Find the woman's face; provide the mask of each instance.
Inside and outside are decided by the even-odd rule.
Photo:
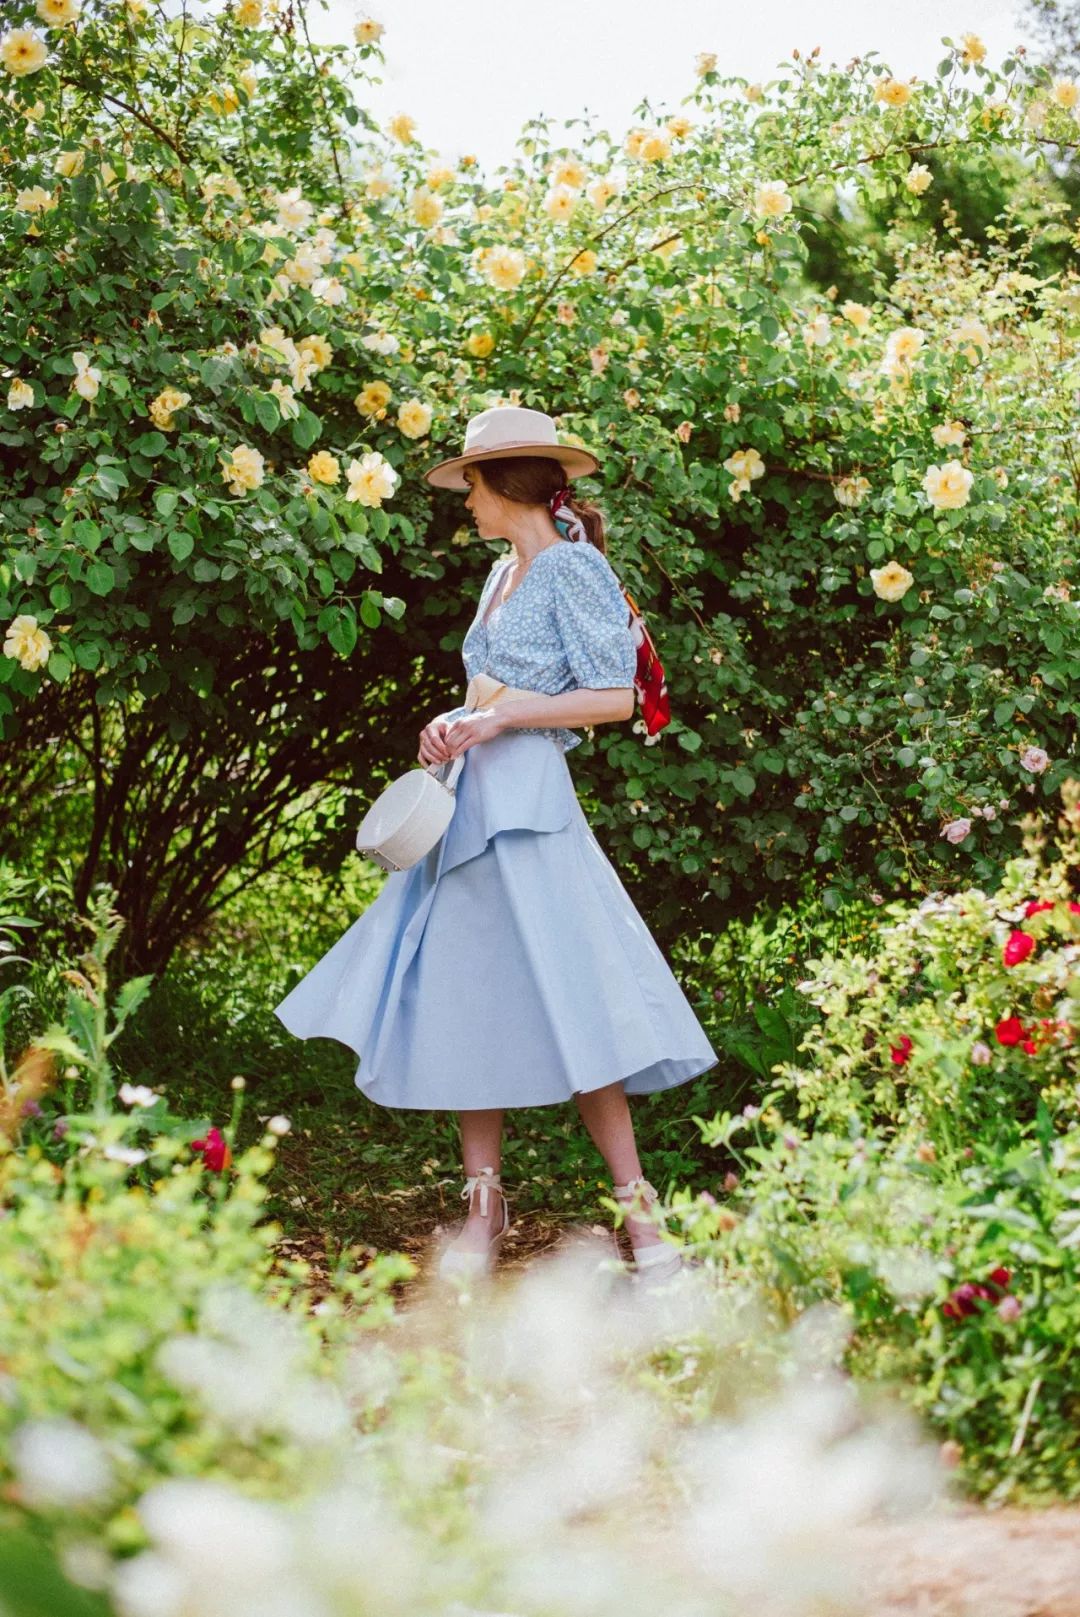
[[[465,500],[465,506],[474,519],[479,537],[489,539],[505,537],[506,519],[506,501],[485,483],[478,466],[465,467],[463,475],[470,485],[468,494]]]

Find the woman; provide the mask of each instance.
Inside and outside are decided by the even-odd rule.
[[[439,463],[425,475],[432,487],[462,490],[481,540],[508,539],[513,549],[494,563],[461,650],[470,685],[465,704],[434,717],[420,732],[418,761],[437,770],[464,752],[451,825],[438,844],[412,868],[389,874],[376,900],[275,1010],[297,1037],[333,1036],[361,1056],[356,1085],[379,1105],[459,1111],[469,1217],[438,1263],[443,1278],[485,1272],[510,1223],[499,1171],[504,1109],[574,1101],[612,1176],[640,1276],[663,1280],[680,1268],[679,1251],[661,1235],[650,1209],[658,1194],[642,1175],[626,1096],[680,1085],[715,1065],[718,1058],[677,981],[584,817],[563,755],[580,743],[573,729],[631,719],[636,654],[625,596],[606,557],[600,512],[569,499],[568,480],[597,470],[596,456],[558,443],[554,422],[543,412],[502,405],[468,421],[464,454]]]

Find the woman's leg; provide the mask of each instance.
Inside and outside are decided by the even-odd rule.
[[[490,1109],[462,1111],[459,1116],[462,1139],[464,1172],[466,1176],[475,1176],[485,1167],[491,1167],[496,1173],[500,1172],[502,1131],[504,1110]],[[488,1211],[486,1217],[480,1213],[480,1196],[478,1191],[473,1194],[465,1226],[453,1244],[461,1250],[483,1251],[492,1235],[502,1226],[502,1197],[495,1192],[488,1197]]]
[[[602,1155],[616,1184],[625,1184],[642,1175],[627,1097],[622,1083],[617,1081],[597,1090],[575,1094],[575,1100],[589,1134]],[[626,1217],[625,1225],[633,1247],[652,1245],[662,1239],[655,1225],[647,1219]]]

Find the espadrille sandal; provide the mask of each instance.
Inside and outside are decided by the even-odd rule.
[[[461,1194],[471,1210],[473,1193],[479,1191],[479,1209],[482,1216],[487,1215],[490,1195],[495,1191],[502,1199],[502,1221],[499,1230],[482,1250],[463,1250],[452,1244],[447,1246],[440,1256],[437,1270],[440,1280],[457,1281],[486,1276],[491,1270],[498,1250],[510,1226],[506,1196],[501,1184],[501,1176],[490,1167],[482,1167],[477,1174],[467,1177]]]

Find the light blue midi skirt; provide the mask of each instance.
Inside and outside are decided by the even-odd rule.
[[[297,1038],[326,1037],[342,1042],[360,1057],[355,1083],[371,1100],[390,1108],[448,1110],[549,1105],[621,1080],[627,1093],[646,1093],[677,1086],[711,1068],[719,1059],[669,966],[586,821],[562,750],[552,737],[512,729],[465,752],[451,825],[435,848],[408,870],[388,874],[375,900],[273,1011]]]

